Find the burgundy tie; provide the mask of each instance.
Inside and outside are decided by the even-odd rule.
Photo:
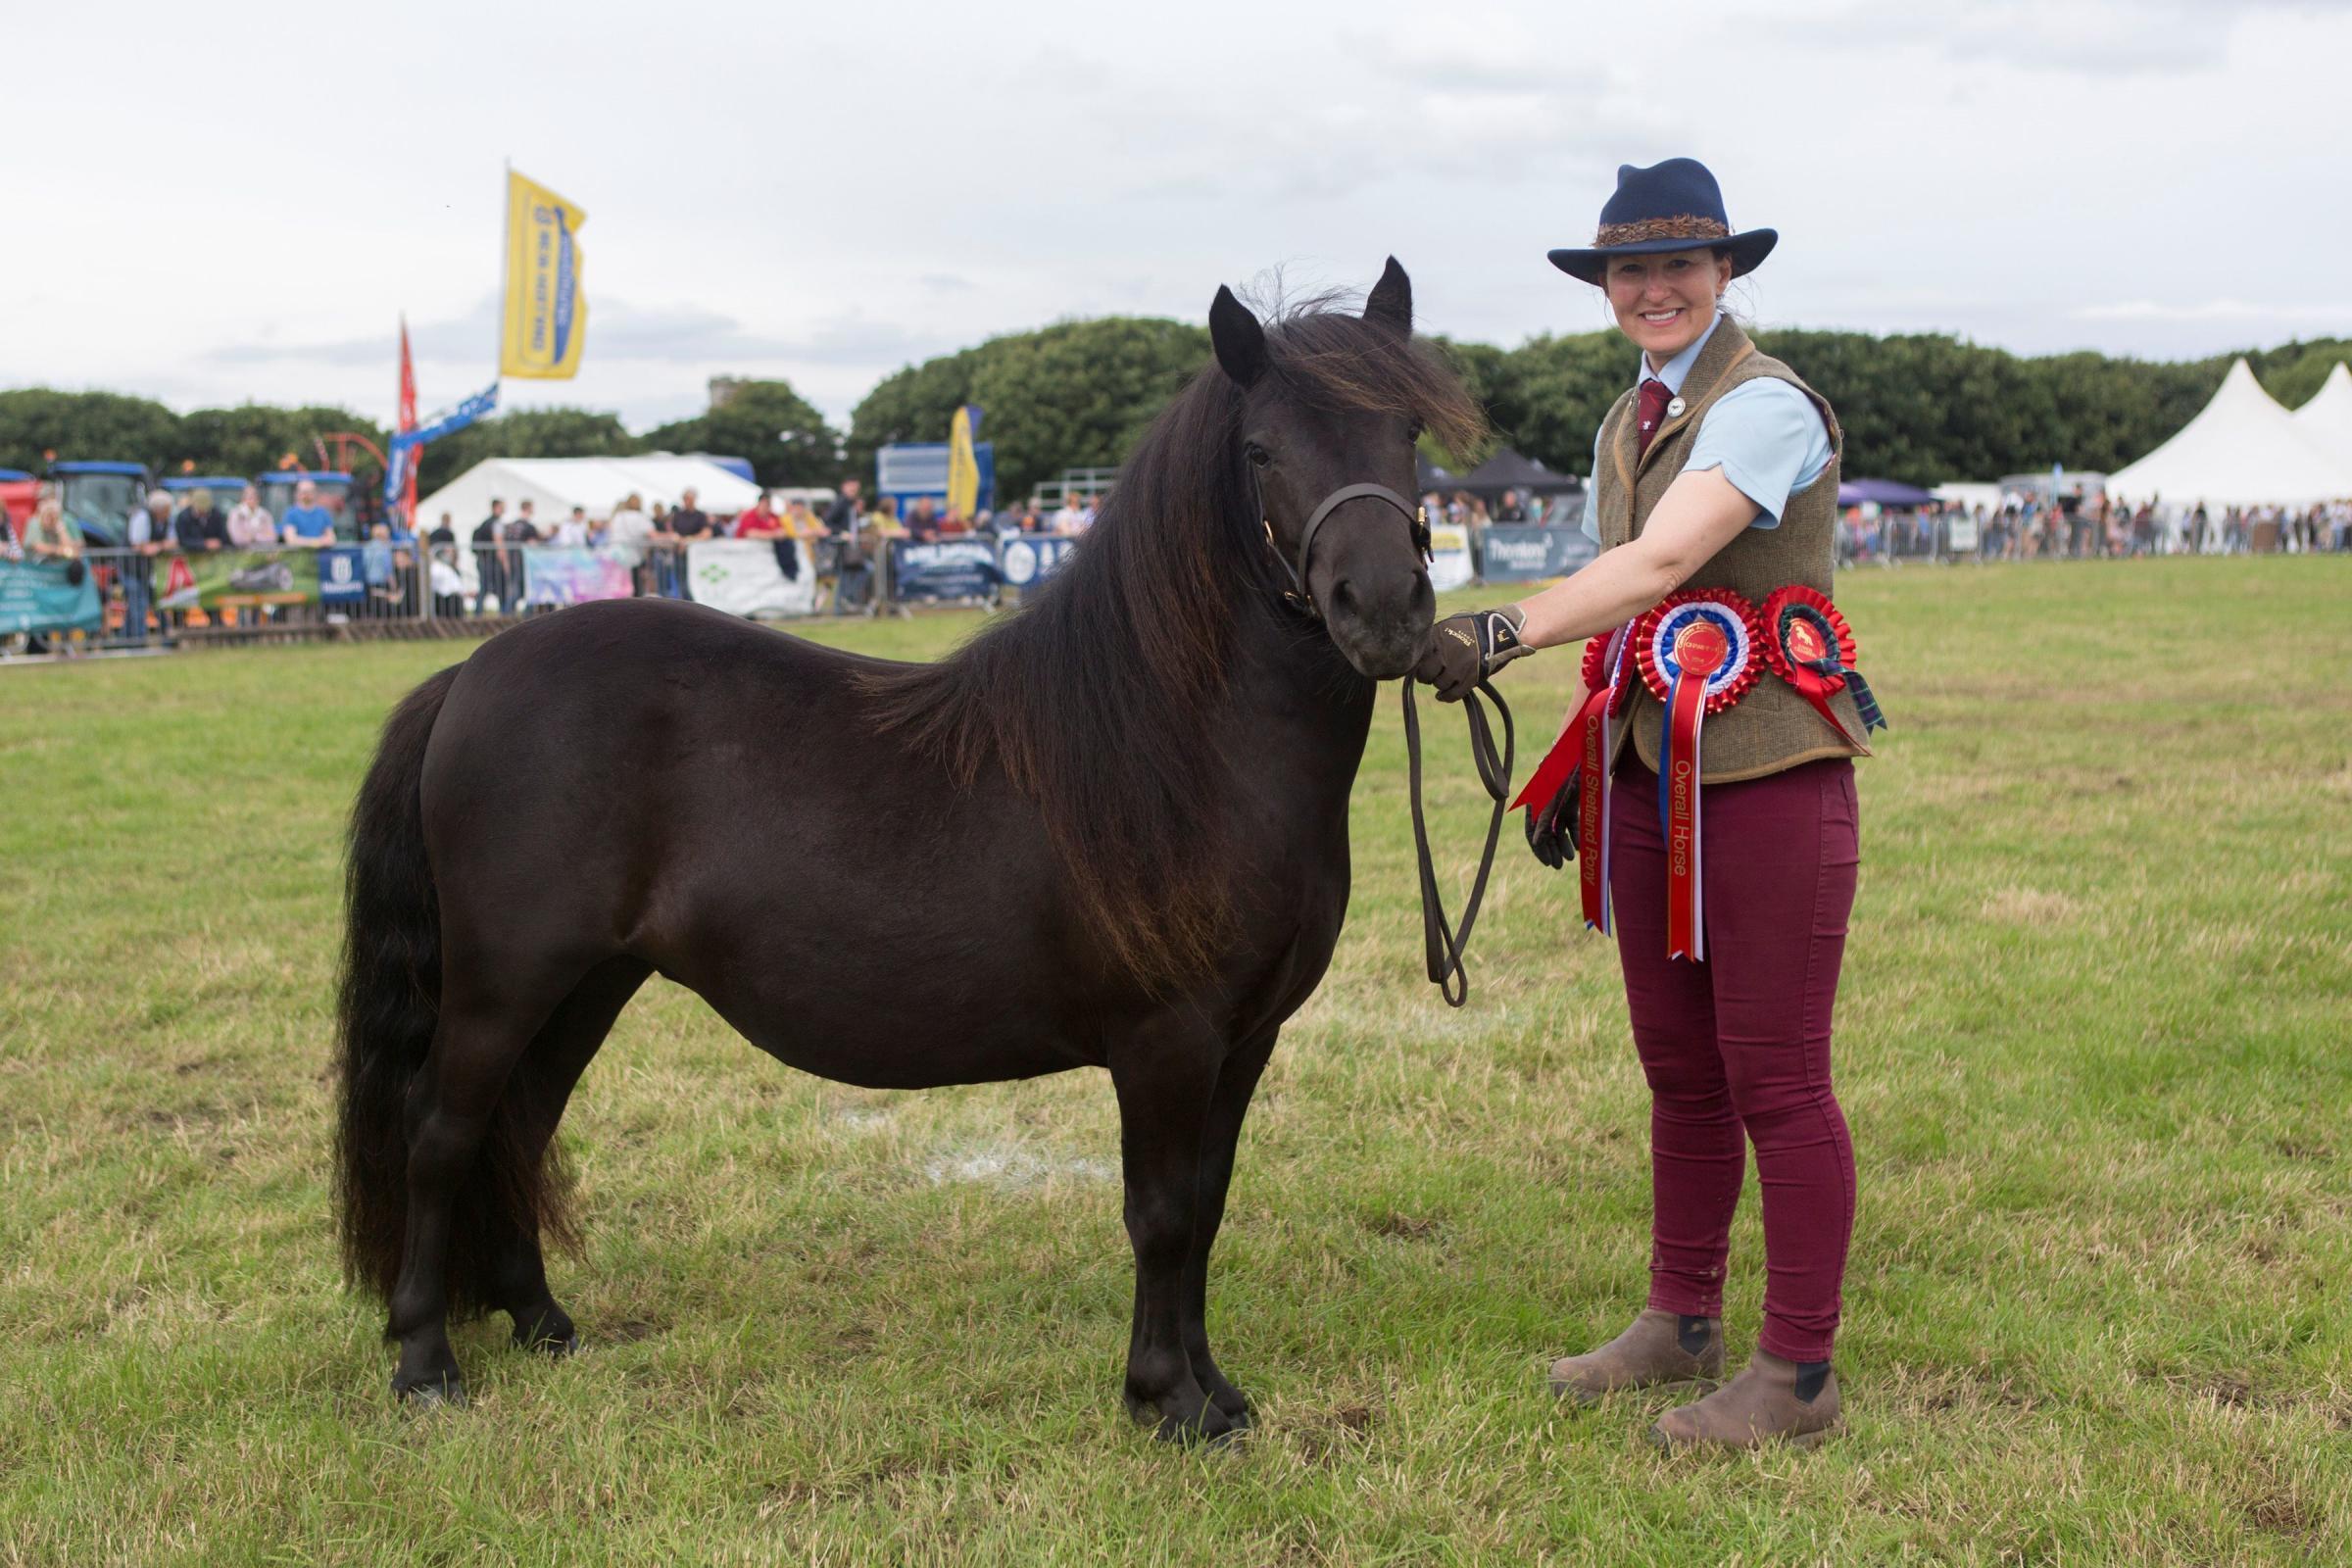
[[[1672,393],[1662,381],[1653,377],[1643,379],[1639,388],[1638,427],[1640,451],[1644,455],[1658,429]]]

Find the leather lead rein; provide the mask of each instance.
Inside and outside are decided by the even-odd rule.
[[[1477,869],[1457,930],[1449,925],[1443,905],[1425,820],[1420,731],[1412,679],[1408,674],[1400,685],[1408,769],[1409,798],[1421,897],[1427,976],[1450,1007],[1464,1006],[1469,990],[1464,957],[1480,910],[1507,810],[1515,750],[1515,729],[1508,706],[1489,682],[1483,681],[1463,699],[1474,763],[1494,806]],[[1504,730],[1501,757],[1496,758],[1493,734],[1480,696],[1493,703]]]
[[[1465,1005],[1469,990],[1464,956],[1482,905],[1507,810],[1515,753],[1515,726],[1507,705],[1491,684],[1483,680],[1463,700],[1474,763],[1494,808],[1458,931],[1445,913],[1425,819],[1421,737],[1412,676],[1408,672],[1400,686],[1408,769],[1408,790],[1422,906],[1426,973],[1449,1006]],[[1283,598],[1316,621],[1323,617],[1306,585],[1312,544],[1322,524],[1340,505],[1354,499],[1377,499],[1405,517],[1416,547],[1426,561],[1432,558],[1432,539],[1426,515],[1403,497],[1385,486],[1361,482],[1337,489],[1315,508],[1302,531],[1297,566],[1278,549],[1260,492],[1257,498],[1267,540],[1294,585]],[[1503,747],[1498,759],[1481,696],[1493,704],[1503,729]]]

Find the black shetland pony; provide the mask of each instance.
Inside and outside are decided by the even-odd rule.
[[[642,600],[584,605],[508,631],[412,692],[391,715],[351,822],[339,1064],[339,1203],[347,1274],[387,1300],[397,1395],[429,1403],[463,1397],[445,1324],[453,1310],[511,1313],[515,1343],[561,1352],[575,1345],[573,1322],[549,1293],[541,1243],[573,1240],[552,1139],[570,1093],[632,994],[655,971],[697,992],[755,1045],[794,1067],[855,1085],[911,1089],[1107,1066],[1121,1110],[1126,1222],[1137,1265],[1126,1398],[1156,1410],[1162,1437],[1214,1437],[1247,1424],[1248,1404],[1212,1359],[1204,1322],[1205,1280],[1242,1122],[1278,1032],[1325,973],[1348,898],[1348,806],[1379,681],[1410,670],[1430,632],[1434,597],[1406,517],[1360,495],[1329,512],[1303,574],[1318,618],[1287,600],[1289,563],[1319,501],[1350,483],[1414,491],[1414,438],[1426,426],[1460,451],[1477,439],[1480,417],[1455,377],[1412,335],[1409,280],[1392,258],[1361,315],[1312,307],[1265,325],[1222,288],[1210,312],[1215,356],[1143,437],[1099,523],[1039,600],[937,664],[906,665],[829,651],[692,605]],[[820,966],[785,936],[820,906],[839,938]],[[937,920],[940,940],[919,966],[897,961],[909,907]]]

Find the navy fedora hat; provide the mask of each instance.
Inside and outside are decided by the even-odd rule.
[[[1612,257],[1679,251],[1707,245],[1725,250],[1732,258],[1734,277],[1751,271],[1777,244],[1777,231],[1768,227],[1736,233],[1730,228],[1718,181],[1703,165],[1690,158],[1673,158],[1648,168],[1619,167],[1617,188],[1602,210],[1596,236],[1592,247],[1552,249],[1546,254],[1555,267],[1587,282],[1604,286],[1605,269]]]

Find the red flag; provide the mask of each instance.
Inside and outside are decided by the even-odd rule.
[[[414,431],[418,423],[416,383],[409,339],[404,316],[401,322],[397,432],[404,433]],[[402,513],[410,528],[414,530],[417,485],[417,466],[416,449],[410,449],[401,459],[403,466],[403,490]]]

